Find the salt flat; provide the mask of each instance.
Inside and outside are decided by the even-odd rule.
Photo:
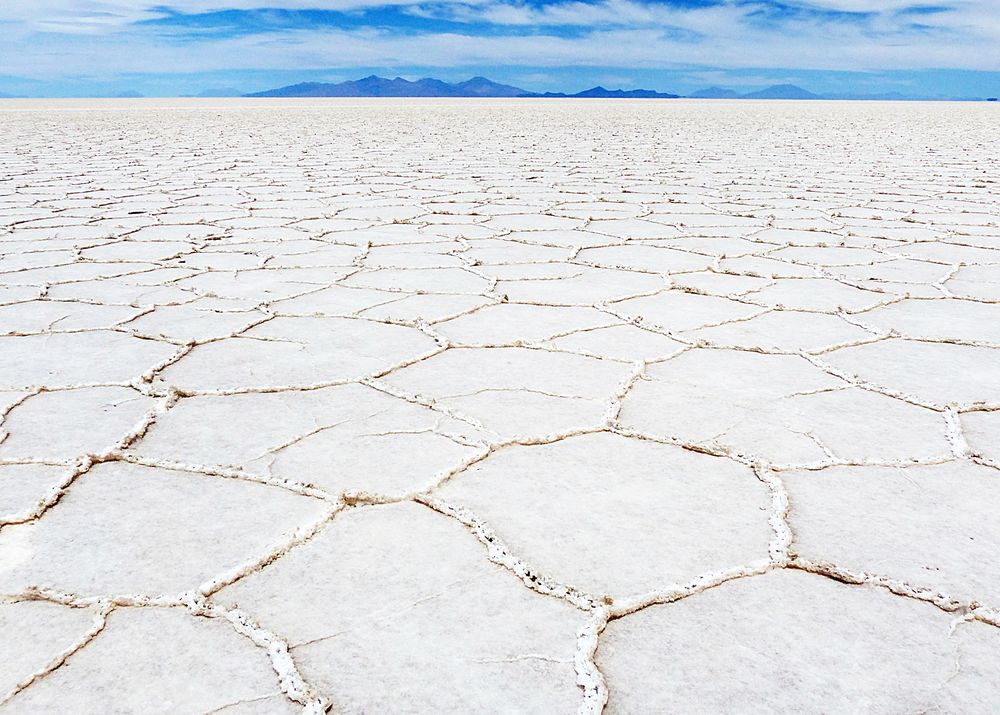
[[[997,712],[1000,701],[1000,164],[997,106],[983,104],[588,101],[178,101],[0,102],[0,710],[7,712],[444,713]]]

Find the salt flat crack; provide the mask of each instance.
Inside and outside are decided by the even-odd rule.
[[[114,607],[107,603],[97,603],[91,627],[68,647],[53,657],[43,668],[17,683],[10,691],[0,696],[0,707],[8,703],[19,693],[64,665],[74,654],[85,647],[102,632],[106,624],[108,616]]]

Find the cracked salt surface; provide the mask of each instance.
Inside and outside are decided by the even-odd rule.
[[[994,118],[986,105],[801,104],[643,103],[217,101],[1,103],[0,202],[0,711],[275,713],[366,712],[995,712],[1000,705],[1000,533],[995,526],[1000,480],[1000,162],[988,142]]]

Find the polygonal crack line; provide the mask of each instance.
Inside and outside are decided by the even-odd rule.
[[[953,463],[957,461],[953,456],[933,458],[879,459],[875,458],[846,460],[848,459],[834,457],[812,462],[794,463],[773,463],[769,465],[772,470],[779,473],[791,471],[803,471],[814,472],[836,467],[903,468],[917,466],[935,466]]]
[[[979,454],[974,454],[969,458],[973,463],[999,471],[1000,471],[1000,460],[992,459]]]
[[[364,375],[304,384],[270,385],[230,388],[208,389],[188,388],[173,386],[169,388],[180,397],[213,396],[224,396],[250,394],[267,394],[283,392],[308,392],[330,387],[341,386],[351,384],[368,384],[375,380],[386,376],[396,371],[431,358],[447,350],[447,346],[439,346],[419,355]]]
[[[155,311],[156,306],[124,322],[104,329],[112,332],[116,332],[138,339],[166,343],[177,347],[177,352],[170,358],[154,366],[142,376],[144,380],[146,375],[157,373],[186,356],[193,348],[231,338],[241,337],[245,332],[264,324],[277,317],[265,309],[257,308],[242,312],[249,313],[258,312],[262,313],[259,318],[232,333],[208,337],[209,338],[184,340],[170,337],[162,334],[147,333],[137,329],[126,327],[127,323]],[[88,332],[96,329],[79,329],[62,331],[42,331],[34,334],[73,333]]]
[[[627,364],[633,361],[622,358],[609,357],[584,350],[552,345],[547,343],[560,338],[614,327],[619,327],[624,324],[618,322],[559,332],[539,338],[523,339],[516,339],[509,341],[471,343],[447,340],[446,347],[452,349],[490,350],[508,348],[519,348],[559,354],[575,355],[614,363]],[[542,392],[542,391],[525,389],[526,392]],[[461,396],[452,394],[446,397],[456,397]]]
[[[116,455],[115,460],[134,465],[227,479],[232,479],[279,488],[297,495],[309,497],[336,504],[340,501],[338,496],[308,484],[291,479],[281,478],[249,471],[243,468],[196,464],[166,459],[151,459],[129,452],[121,452]]]
[[[940,413],[952,409],[962,412],[979,411],[984,410],[988,411],[1000,409],[1000,401],[993,403],[982,401],[965,405],[945,405],[925,400],[913,395],[865,380],[858,375],[835,367],[820,358],[826,351],[818,353],[807,351],[798,351],[790,354],[797,354],[824,372],[852,386]],[[939,342],[908,338],[897,338],[914,342]],[[886,338],[872,340],[876,343]],[[746,349],[736,347],[722,349]],[[755,351],[776,354],[770,351]],[[704,346],[712,348],[717,346]]]
[[[177,399],[177,395],[171,391],[164,396],[156,398],[158,402],[141,417],[134,427],[110,447],[100,452],[83,455],[75,460],[70,471],[54,485],[50,487],[36,503],[35,507],[24,513],[0,521],[0,530],[5,526],[33,521],[42,517],[47,511],[58,503],[76,480],[87,473],[96,465],[121,459],[122,453],[144,436],[159,416],[167,411]]]
[[[894,595],[930,604],[947,613],[959,615],[957,623],[975,621],[1000,628],[1000,609],[972,600],[961,600],[947,595],[938,590],[912,585],[906,582],[873,573],[852,571],[824,561],[809,560],[795,556],[784,562],[763,561],[703,574],[688,582],[669,586],[661,590],[630,599],[623,599],[611,604],[600,605],[592,609],[590,620],[578,631],[575,661],[578,684],[583,691],[583,699],[578,710],[579,715],[600,715],[607,702],[609,693],[607,682],[596,663],[600,635],[610,621],[625,617],[651,606],[669,604],[714,588],[731,581],[758,576],[780,569],[799,570],[828,578],[847,585],[882,589]]]
[[[845,341],[811,349],[801,348],[793,348],[783,349],[776,347],[765,347],[756,345],[738,344],[727,344],[703,338],[698,338],[693,341],[696,346],[713,349],[741,351],[772,355],[824,355],[831,352],[847,348],[865,346],[885,341],[893,337],[885,334]],[[783,312],[779,309],[773,312]]]
[[[0,445],[4,442],[8,435],[4,427],[4,422],[13,410],[21,405],[30,398],[47,391],[45,387],[32,387],[27,390],[24,395],[19,397],[5,407],[0,413]]]
[[[246,614],[237,608],[225,609],[216,605],[204,605],[196,615],[225,618],[238,633],[246,637],[256,646],[266,651],[273,670],[278,678],[280,689],[288,699],[303,706],[303,715],[319,715],[328,711],[333,705],[332,701],[307,682],[301,674],[289,651],[288,643],[278,635],[260,626]]]
[[[141,596],[119,595],[111,597],[82,596],[50,588],[31,588],[20,594],[3,596],[3,602],[44,601],[74,608],[89,608],[98,609],[93,625],[83,636],[54,658],[43,668],[21,681],[6,695],[0,698],[1,706],[33,684],[43,679],[63,665],[98,636],[106,625],[108,616],[117,608],[169,608],[184,609],[194,617],[215,618],[223,619],[239,634],[245,637],[265,652],[272,669],[276,674],[280,690],[289,700],[303,706],[303,715],[318,715],[329,710],[333,703],[321,694],[303,678],[290,654],[287,641],[257,623],[238,607],[226,608],[195,592],[188,592],[174,596]]]
[[[45,587],[32,587],[22,593],[0,596],[4,602],[44,600],[72,607],[98,607],[99,615],[94,627],[68,650],[49,663],[46,668],[33,675],[2,700],[0,704],[65,663],[71,655],[86,646],[103,629],[108,614],[116,607],[146,608],[151,607],[186,608],[192,615],[226,619],[237,632],[251,640],[256,646],[265,650],[283,693],[291,700],[304,706],[306,713],[326,712],[331,702],[317,694],[300,675],[289,653],[287,642],[272,632],[261,627],[237,607],[225,608],[212,602],[211,597],[220,590],[268,566],[296,547],[307,542],[329,524],[337,513],[345,508],[345,503],[333,502],[319,519],[299,527],[267,549],[262,555],[239,564],[209,579],[194,589],[173,595],[119,594],[95,596],[83,596]]]
[[[710,572],[697,577],[687,583],[668,585],[662,589],[639,596],[610,603],[603,603],[592,608],[590,620],[577,631],[577,646],[574,658],[577,682],[583,693],[581,702],[578,708],[578,715],[601,715],[609,697],[608,683],[596,661],[600,635],[610,621],[625,617],[653,605],[669,604],[710,589],[735,579],[762,574],[780,567],[772,562],[758,562],[745,566]]]
[[[926,302],[939,301],[960,301],[966,303],[973,303],[989,305],[993,305],[1000,304],[1000,299],[992,299],[966,295],[950,294],[946,296],[938,296],[932,297],[916,295],[901,296],[899,300],[922,301]],[[979,264],[967,264],[971,267]]]
[[[848,460],[838,457],[812,432],[788,429],[812,440],[826,455],[826,459],[807,463],[791,463],[769,462],[768,468],[777,472],[797,470],[816,471],[836,466],[901,467],[923,465],[937,465],[965,459],[991,467],[997,467],[994,461],[973,453],[966,440],[958,415],[969,412],[999,410],[1000,406],[983,404],[963,407],[954,404],[942,405],[926,402],[910,395],[872,384],[828,366],[810,353],[777,352],[743,348],[721,347],[714,345],[698,345],[685,348],[664,360],[646,361],[645,365],[661,363],[693,348],[731,350],[769,354],[797,355],[806,359],[812,364],[847,384],[794,393],[785,397],[816,394],[847,389],[855,387],[941,414],[944,421],[945,433],[951,452],[951,457],[896,459],[887,460],[878,458]],[[716,443],[716,439],[726,433],[729,428],[703,442],[693,443],[673,438],[660,437],[620,425],[616,417],[608,419],[607,425],[610,430],[622,435],[664,443],[717,456],[728,457],[748,466],[760,461],[760,457],[742,455]],[[631,378],[630,387],[640,380],[647,379],[642,369]]]
[[[514,574],[529,589],[539,594],[558,598],[581,610],[587,611],[593,609],[602,599],[584,592],[570,585],[558,582],[538,572],[512,553],[506,544],[487,523],[466,508],[448,503],[429,494],[419,494],[413,496],[411,500],[462,524],[486,547],[488,560]]]
[[[1000,608],[985,604],[977,600],[964,600],[950,596],[937,589],[920,586],[886,576],[866,571],[854,571],[826,561],[803,558],[795,555],[786,567],[824,576],[849,585],[868,585],[881,588],[899,596],[928,603],[947,613],[958,614],[965,620],[974,620],[1000,628]]]
[[[882,330],[868,324],[855,316],[860,315],[873,309],[878,306],[871,306],[871,307],[861,310],[852,313],[841,309],[829,314],[835,315],[848,323],[865,331],[878,338],[884,338],[891,337],[899,334],[892,330]]]
[[[487,432],[486,427],[479,421],[455,409],[440,403],[435,400],[397,388],[388,383],[379,381],[381,377],[385,377],[390,373],[386,373],[375,377],[363,378],[357,382],[381,393],[424,408],[464,423],[479,431]]]
[[[61,604],[75,608],[85,608],[94,612],[94,617],[90,627],[77,639],[47,662],[42,668],[30,674],[18,682],[5,694],[0,694],[0,708],[10,702],[16,695],[62,666],[72,655],[81,650],[102,632],[106,624],[108,616],[114,608],[113,604],[103,601],[98,601],[89,606],[72,603],[65,603]],[[39,592],[36,597],[35,592],[28,592],[22,600],[52,600]],[[0,603],[13,602],[19,602],[15,599],[1,598]]]
[[[515,574],[526,587],[542,595],[559,598],[578,608],[591,613],[591,620],[578,631],[574,665],[583,698],[579,708],[580,713],[600,713],[608,700],[607,682],[594,661],[599,635],[610,618],[619,618],[656,603],[669,603],[737,578],[764,573],[772,569],[787,567],[791,562],[790,550],[792,534],[787,522],[789,507],[788,495],[778,475],[763,465],[738,458],[730,454],[718,454],[695,448],[695,451],[726,457],[751,468],[754,474],[768,489],[772,499],[768,519],[773,535],[769,548],[769,559],[746,566],[703,575],[684,586],[675,586],[649,594],[614,601],[607,596],[599,598],[541,574],[512,553],[505,543],[487,523],[466,508],[448,503],[433,496],[433,490],[411,496],[411,500],[424,505],[441,514],[455,519],[467,527],[486,548],[488,560]],[[454,470],[446,479],[456,476],[473,464],[487,458],[492,451],[472,460],[465,466]],[[543,443],[551,443],[586,431],[552,438]],[[641,365],[636,365],[635,380],[641,373]],[[629,437],[622,431],[608,430]]]

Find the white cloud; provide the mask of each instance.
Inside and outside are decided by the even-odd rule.
[[[802,7],[845,12],[877,13],[891,11],[896,11],[909,8],[940,7],[943,3],[939,0],[792,0],[792,4]],[[975,4],[975,2],[966,2],[966,0],[958,0],[958,4]]]
[[[987,1],[959,0],[953,10],[912,16],[932,28],[912,29],[894,11],[915,2],[859,0],[799,0],[799,6],[844,10],[878,9],[874,17],[864,22],[824,18],[810,13],[797,13],[769,26],[749,14],[766,6],[763,0],[755,4],[729,2],[716,6],[684,8],[626,0],[562,1],[539,8],[512,2],[435,3],[419,10],[463,21],[487,22],[508,27],[503,34],[460,32],[401,33],[373,28],[350,30],[323,28],[266,31],[221,38],[175,28],[134,24],[159,14],[153,2],[114,0],[39,0],[0,6],[0,22],[8,26],[0,50],[0,66],[6,74],[44,79],[69,75],[105,76],[129,72],[150,73],[249,69],[296,70],[382,66],[453,67],[467,65],[501,65],[530,67],[591,66],[626,68],[720,67],[861,70],[943,68],[1000,71],[1000,18]],[[409,0],[215,0],[173,0],[171,8],[191,13],[225,8],[305,8],[348,9],[385,4],[409,5]],[[576,24],[578,32],[567,36],[555,26]]]
[[[414,0],[4,0],[0,5],[0,22],[16,22],[43,31],[79,33],[86,31],[110,30],[124,27],[142,20],[162,18],[168,15],[164,8],[176,13],[195,14],[227,10],[303,10],[307,9],[343,11],[414,4]],[[462,0],[474,4],[477,0]],[[452,0],[437,0],[447,2]]]

